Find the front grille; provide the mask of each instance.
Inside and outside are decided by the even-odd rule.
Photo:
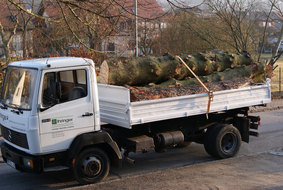
[[[5,140],[7,140],[12,143],[18,146],[22,147],[26,149],[30,148],[29,147],[27,140],[26,134],[20,133],[13,130],[7,128],[1,125],[0,128],[1,126],[1,130],[2,136],[3,136]]]

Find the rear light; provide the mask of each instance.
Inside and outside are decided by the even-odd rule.
[[[54,162],[55,160],[55,158],[53,157],[51,158],[49,158],[49,162]]]

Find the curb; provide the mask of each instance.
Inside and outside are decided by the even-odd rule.
[[[260,112],[271,111],[283,109],[283,106],[278,106],[276,107],[265,107],[257,108],[253,108],[249,110],[249,113],[255,113]]]
[[[252,113],[258,112],[271,111],[283,109],[283,99],[279,99],[275,98],[277,99],[272,99],[272,101],[271,102],[266,104],[263,106],[254,106],[250,107],[250,108],[249,112]]]

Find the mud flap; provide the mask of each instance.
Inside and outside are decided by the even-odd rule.
[[[245,117],[236,117],[235,116],[233,125],[239,130],[241,135],[242,141],[249,143],[250,130],[250,126],[251,120],[249,118]]]

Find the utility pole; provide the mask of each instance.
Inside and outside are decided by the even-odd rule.
[[[139,56],[138,51],[138,13],[137,4],[137,0],[133,0],[135,1],[134,5],[135,3],[135,57],[138,57]]]

